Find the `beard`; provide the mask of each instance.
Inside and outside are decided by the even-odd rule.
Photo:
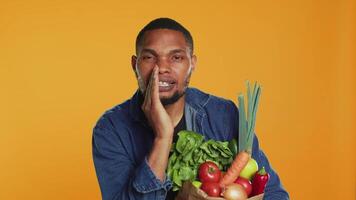
[[[191,69],[188,73],[187,77],[185,79],[184,84],[184,88],[182,92],[177,91],[170,97],[160,98],[162,105],[164,106],[168,105],[173,104],[179,100],[179,99],[185,95],[186,90],[188,87],[190,81],[190,77],[191,77],[192,72]]]
[[[160,98],[160,99],[163,106],[164,106],[168,105],[173,104],[178,101],[181,97],[183,97],[185,93],[185,89],[183,92],[176,91],[172,96],[167,98],[168,97]]]

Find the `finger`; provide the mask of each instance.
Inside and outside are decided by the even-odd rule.
[[[149,96],[150,98],[151,85],[151,81],[148,81],[148,83],[146,87],[145,96],[145,101],[148,102],[146,101],[150,99]]]
[[[159,101],[160,101],[159,98],[159,83],[158,70],[158,66],[156,65],[155,69],[154,67],[153,75],[152,88],[152,101],[156,103]]]
[[[150,80],[149,78],[148,84],[146,88],[145,97],[145,106],[150,106],[152,101],[152,88],[154,77],[154,69],[151,73]]]
[[[148,84],[145,89],[145,93],[144,96],[145,94],[143,105],[142,103],[142,108],[145,112],[148,105],[149,105],[151,101],[149,95],[150,97],[149,90],[150,84],[148,81]]]

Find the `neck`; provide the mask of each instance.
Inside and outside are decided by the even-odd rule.
[[[178,124],[182,117],[184,112],[185,99],[185,95],[180,98],[175,103],[164,106],[165,109],[172,120],[175,127]]]

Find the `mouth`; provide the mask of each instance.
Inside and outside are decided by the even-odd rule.
[[[164,79],[160,80],[159,81],[159,92],[167,92],[171,90],[175,87],[175,83],[176,84],[174,80]]]

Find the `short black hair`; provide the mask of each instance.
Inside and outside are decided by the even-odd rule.
[[[186,28],[176,21],[172,19],[168,18],[157,18],[148,23],[139,33],[137,36],[136,41],[136,53],[138,56],[138,50],[143,41],[143,37],[146,31],[158,29],[168,29],[177,31],[181,32],[184,36],[186,41],[187,42],[191,52],[190,52],[192,56],[193,54],[193,39],[190,33]]]

